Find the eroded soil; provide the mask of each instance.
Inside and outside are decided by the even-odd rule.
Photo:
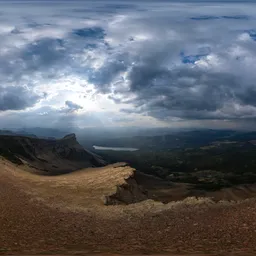
[[[39,181],[22,179],[18,175],[14,175],[9,165],[0,165],[0,254],[79,254],[92,253],[133,254],[157,253],[162,254],[182,254],[213,253],[217,255],[237,255],[256,254],[256,199],[250,199],[235,203],[222,202],[217,204],[208,200],[200,202],[189,200],[177,203],[164,205],[149,201],[127,206],[110,206],[98,205],[94,207],[84,205],[75,209],[58,205],[56,197],[50,198],[48,194],[43,200],[38,200],[38,194],[25,192],[32,186],[40,186]],[[48,198],[49,204],[45,203]]]

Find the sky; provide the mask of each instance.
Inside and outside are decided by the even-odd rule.
[[[193,127],[245,129],[256,129],[256,3],[240,1],[187,1],[59,1],[46,1],[0,1],[0,128],[39,127],[140,127],[168,127],[172,128]]]

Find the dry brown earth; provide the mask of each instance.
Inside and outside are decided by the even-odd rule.
[[[215,255],[247,255],[245,254],[256,255],[256,198],[249,199],[237,202],[224,202],[215,203],[209,199],[201,199],[189,198],[182,201],[165,204],[148,200],[135,204],[124,206],[104,206],[103,197],[114,192],[118,184],[122,183],[132,171],[129,167],[115,166],[86,170],[56,177],[44,177],[29,173],[17,166],[4,160],[0,160],[0,254],[68,254],[103,253],[107,255],[126,254],[149,254],[153,253],[164,254],[187,254],[200,255],[208,253]]]

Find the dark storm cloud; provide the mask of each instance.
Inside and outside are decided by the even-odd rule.
[[[214,111],[222,106],[226,99],[230,99],[232,95],[230,86],[236,87],[237,83],[235,77],[229,76],[219,73],[213,73],[203,72],[199,69],[185,69],[187,68],[172,70],[168,70],[155,67],[153,72],[151,68],[146,65],[142,67],[134,67],[130,74],[131,88],[136,94],[137,96],[134,102],[137,108],[142,106],[142,109],[151,111],[151,109],[169,109],[171,115],[171,111],[184,110],[201,110]]]
[[[35,115],[37,119],[52,121],[59,120],[55,125],[61,125],[67,121],[81,125],[101,124],[102,116],[98,113],[93,116],[85,115],[87,108],[69,100],[85,94],[88,85],[93,91],[95,96],[89,96],[85,100],[104,94],[104,105],[98,109],[104,109],[113,104],[106,101],[113,100],[116,108],[116,118],[112,113],[112,121],[117,122],[129,121],[136,115],[151,117],[168,122],[180,120],[220,120],[247,119],[256,117],[256,92],[255,88],[256,74],[256,58],[255,7],[251,5],[214,3],[210,1],[204,3],[179,1],[175,3],[151,1],[138,3],[112,2],[101,3],[93,2],[76,2],[72,5],[58,2],[58,4],[46,5],[42,3],[37,5],[31,4],[19,5],[19,14],[7,6],[5,17],[1,16],[0,37],[0,110],[21,110],[33,106],[40,101],[37,106],[38,110],[33,110],[30,115]],[[23,115],[28,122],[35,123],[35,119],[28,115]],[[123,119],[118,115],[121,108],[128,116]],[[93,101],[95,110],[101,102]],[[44,107],[50,105],[48,110],[43,111]],[[65,107],[61,105],[65,101]]]
[[[38,81],[42,80],[47,81],[47,79],[52,79],[55,75],[55,71],[52,69],[54,65],[59,65],[60,61],[66,58],[61,49],[56,49],[61,47],[62,41],[58,39],[45,39],[41,40],[38,40],[28,44],[20,51],[14,50],[14,52],[7,53],[6,56],[0,58],[0,77],[2,84],[0,84],[0,111],[13,110],[22,110],[35,105],[39,100],[47,97],[47,92],[40,92],[41,96],[33,91],[37,87]]]
[[[254,82],[256,78],[249,63],[255,56],[255,48],[250,41],[245,41],[238,39],[239,33],[233,30],[233,22],[241,21],[240,26],[251,26],[245,23],[254,18],[249,15],[235,14],[233,15],[222,15],[196,16],[200,19],[209,20],[219,19],[223,26],[223,30],[213,23],[206,23],[198,27],[194,24],[188,24],[176,23],[178,29],[174,28],[173,38],[168,38],[164,32],[168,25],[168,18],[162,15],[158,21],[153,18],[142,25],[146,31],[150,31],[154,36],[152,40],[146,40],[143,46],[138,53],[139,59],[133,58],[134,62],[127,67],[129,90],[123,88],[115,85],[113,92],[117,94],[109,97],[117,104],[123,103],[132,104],[132,108],[122,109],[127,113],[137,113],[154,117],[161,120],[182,119],[188,120],[249,118],[247,116],[255,116],[256,112],[254,108],[256,101],[254,95]],[[162,35],[155,30],[156,26],[161,26]],[[249,35],[253,40],[253,31]],[[132,37],[134,43],[137,37]],[[99,91],[103,92],[99,86]],[[154,19],[155,23],[151,24]]]
[[[14,50],[13,52],[7,53],[4,57],[0,58],[0,76],[3,81],[12,81],[16,84],[24,85],[23,79],[24,75],[28,75],[32,78],[24,82],[27,84],[33,84],[34,80],[32,76],[34,76],[35,72],[40,72],[40,74],[46,78],[54,75],[53,67],[56,65],[60,65],[60,63],[64,63],[65,60],[68,61],[69,56],[65,54],[66,50],[64,46],[64,42],[60,39],[47,39],[37,40],[27,44],[23,47],[21,51]]]
[[[111,10],[115,9],[120,10],[121,8],[121,10],[125,9],[136,10],[138,6],[136,4],[132,4],[118,3],[108,3],[110,4],[106,4],[102,6],[107,9],[113,9]]]
[[[29,24],[25,27],[10,29],[10,33],[5,35],[0,43],[3,49],[7,49],[2,56],[0,55],[0,78],[2,83],[0,86],[0,111],[13,110],[21,110],[33,106],[41,99],[46,98],[46,96],[39,97],[34,91],[40,83],[48,83],[57,79],[63,78],[66,72],[69,75],[76,72],[73,55],[82,51],[85,47],[88,48],[101,37],[104,33],[99,27],[94,27],[86,29],[74,30],[84,37],[86,32],[90,42],[81,42],[75,39],[72,30],[68,31],[66,28],[62,29],[56,28],[43,24],[40,26],[35,21],[35,25],[29,21]],[[69,111],[76,111],[77,106],[69,104]],[[17,42],[22,44],[18,47],[12,45]],[[66,29],[67,31],[67,37],[63,36]],[[38,31],[38,27],[45,29]],[[41,92],[43,96],[47,92]],[[9,39],[11,43],[8,44]]]
[[[123,71],[126,71],[129,65],[129,55],[125,53],[126,54],[118,54],[108,60],[98,69],[96,71],[91,69],[88,73],[88,81],[96,86],[97,90],[103,93],[107,93],[111,92],[111,84],[116,77]]]
[[[237,73],[234,72],[235,69],[230,72],[206,68],[202,68],[197,65],[191,66],[181,65],[168,69],[159,62],[154,63],[151,61],[146,61],[142,64],[138,65],[134,65],[129,74],[130,91],[137,96],[129,101],[133,103],[135,109],[125,109],[125,113],[139,113],[149,115],[159,119],[166,120],[172,117],[186,119],[224,119],[243,118],[249,115],[255,115],[255,110],[251,108],[240,110],[249,106],[254,107],[256,103],[255,86],[253,79],[253,74],[247,81],[243,78],[242,69]],[[232,107],[225,108],[226,103],[242,105],[236,112],[232,111]],[[197,58],[190,61],[193,64],[201,58]],[[234,57],[234,62],[241,62]],[[235,64],[232,64],[233,68],[237,68]],[[116,102],[121,100],[117,98]],[[121,102],[127,102],[125,99]],[[202,58],[207,57],[202,55]],[[243,65],[242,63],[237,65]]]
[[[117,104],[121,103],[123,101],[121,99],[114,97],[116,96],[110,95],[109,94],[108,98],[113,101]]]
[[[42,98],[43,98],[30,91],[23,87],[8,87],[4,89],[1,89],[0,94],[0,111],[13,110],[21,110],[32,106]]]
[[[80,109],[83,109],[83,107],[71,101],[66,101],[65,104],[68,108],[68,112],[72,112]]]
[[[245,15],[236,15],[232,16],[224,15],[225,16],[221,16],[221,18],[226,19],[243,20],[249,20],[249,16]]]
[[[238,98],[242,104],[247,104],[252,106],[256,106],[256,88],[254,84],[251,84],[253,85],[241,93],[237,95]]]
[[[192,17],[189,19],[194,20],[211,20],[220,19],[220,17],[216,16],[209,16],[205,15],[205,16]]]
[[[192,17],[189,19],[194,20],[216,20],[221,19],[238,20],[249,20],[249,16],[243,15],[234,15],[228,16],[230,15],[216,16],[204,15],[202,16]]]
[[[130,89],[136,94],[136,98],[132,100],[135,107],[134,112],[144,113],[164,120],[169,117],[174,117],[186,119],[217,119],[224,117],[216,112],[224,107],[226,103],[231,101],[241,105],[245,105],[256,106],[256,92],[254,84],[244,84],[243,80],[237,74],[227,74],[223,72],[215,72],[194,67],[190,69],[184,67],[171,70],[164,69],[156,66],[153,70],[150,62],[149,66],[134,66],[130,74]],[[225,118],[232,118],[235,113],[231,113]],[[236,118],[242,117],[242,115],[238,110]],[[240,88],[243,83],[245,88]]]
[[[65,54],[64,41],[60,39],[42,39],[37,41],[36,41],[29,44],[22,52],[20,56],[26,65],[26,69],[31,70],[48,68],[59,62],[64,60],[67,56]]]

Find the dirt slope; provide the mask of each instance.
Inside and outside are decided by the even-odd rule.
[[[21,136],[14,136],[0,135],[0,155],[3,155],[12,161],[18,164],[26,163],[39,170],[47,172],[49,174],[60,174],[76,170],[87,167],[103,166],[107,163],[102,158],[86,150],[77,142],[75,134],[70,134],[59,140],[43,139]]]
[[[121,253],[202,253],[211,252],[220,253],[227,252],[222,255],[229,255],[228,252],[237,253],[244,256],[246,252],[256,253],[256,200],[252,199],[234,203],[229,202],[215,203],[208,199],[198,199],[190,198],[183,201],[164,204],[149,200],[125,206],[104,206],[104,202],[97,197],[114,192],[116,184],[122,183],[131,174],[131,170],[126,167],[118,166],[113,166],[77,172],[56,177],[39,176],[25,171],[18,166],[1,159],[0,166],[0,254],[7,254],[68,253]],[[96,187],[98,189],[89,192],[91,187]],[[89,199],[96,194],[96,198]],[[86,180],[86,186],[82,186]],[[99,179],[95,180],[96,174]]]

